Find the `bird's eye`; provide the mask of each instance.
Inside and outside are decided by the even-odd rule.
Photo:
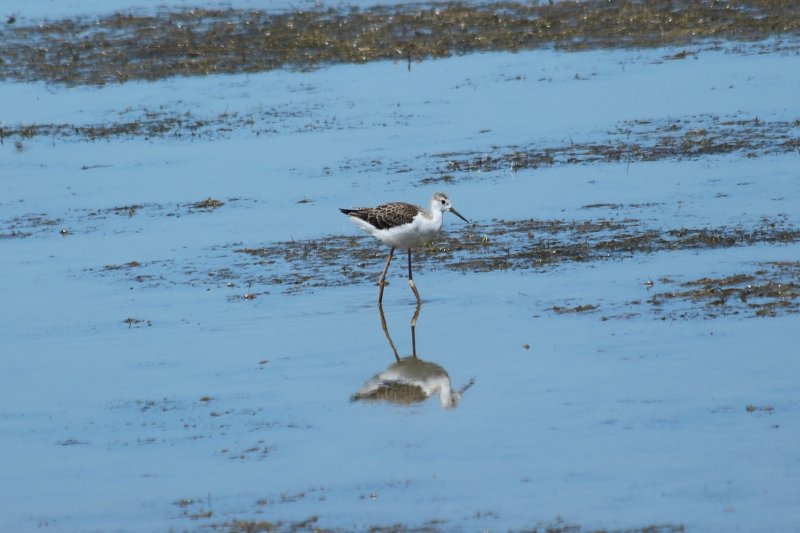
[[[441,200],[441,204],[444,205],[446,204],[446,201],[445,200]]]

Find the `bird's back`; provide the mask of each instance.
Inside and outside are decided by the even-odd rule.
[[[401,202],[393,202],[373,207],[366,207],[347,209],[340,209],[341,212],[350,217],[365,222],[377,230],[384,230],[412,223],[415,216],[420,212],[420,208],[412,204]]]

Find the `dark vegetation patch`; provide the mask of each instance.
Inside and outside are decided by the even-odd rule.
[[[364,528],[353,529],[336,527],[328,528],[321,525],[322,520],[318,516],[314,515],[303,521],[291,522],[273,521],[264,519],[254,520],[244,520],[240,519],[218,524],[211,524],[204,526],[202,530],[217,531],[223,531],[231,533],[267,533],[276,532],[299,533],[304,532],[327,533],[346,533],[352,531],[366,531],[370,533],[439,533],[456,530],[460,531],[464,527],[454,526],[447,520],[432,520],[419,525],[414,525],[399,523],[384,525],[374,525]],[[613,530],[586,528],[577,525],[569,524],[559,519],[553,522],[510,531],[520,533],[624,533],[672,533],[681,533],[685,531],[684,525],[659,524],[622,530]],[[474,518],[480,519],[484,516],[479,511]],[[490,511],[489,516],[494,516]]]
[[[61,446],[65,446],[84,445],[89,444],[88,442],[70,438],[58,442],[57,444]]]
[[[539,143],[521,146],[492,146],[478,152],[456,152],[433,155],[439,162],[432,176],[421,180],[425,184],[453,181],[458,173],[464,174],[500,170],[519,170],[549,166],[576,164],[645,162],[649,161],[697,159],[710,156],[736,153],[749,157],[800,151],[800,118],[786,121],[765,121],[758,118],[721,117],[710,114],[676,119],[627,121],[608,133],[603,141],[568,142],[545,145]]]
[[[681,283],[673,290],[655,293],[645,302],[652,306],[656,313],[667,319],[715,318],[728,315],[741,315],[753,317],[771,317],[800,312],[800,262],[784,262],[761,262],[758,269],[751,273],[732,275],[718,278],[706,277]]]
[[[75,208],[67,211],[59,217],[54,217],[41,213],[19,215],[0,221],[0,239],[33,237],[39,235],[58,234],[66,236],[76,233],[91,233],[97,230],[110,219],[121,217],[133,219],[138,216],[179,218],[186,216],[212,212],[224,206],[226,202],[211,198],[200,201],[171,204],[132,204],[108,208],[92,209]],[[105,269],[128,268],[139,266],[135,261],[124,265],[107,265]],[[229,198],[226,203],[240,203],[244,200],[237,198]]]
[[[131,261],[123,264],[111,265],[105,265],[102,270],[119,270],[123,269],[136,268],[142,265],[137,261]]]
[[[448,530],[442,528],[444,521],[432,521],[422,525],[416,526],[407,525],[399,523],[390,525],[374,525],[367,528],[352,529],[344,528],[328,528],[320,525],[320,517],[312,516],[307,519],[299,521],[284,521],[260,519],[256,520],[250,520],[238,519],[220,524],[211,524],[206,527],[211,531],[223,531],[231,533],[299,533],[303,532],[326,533],[343,533],[351,531],[364,531],[372,533],[437,533]]]
[[[488,146],[479,151],[442,153],[428,156],[420,171],[429,175],[419,180],[419,184],[452,183],[459,179],[473,179],[498,170],[517,171],[547,166],[606,163],[628,163],[667,160],[692,160],[715,155],[737,154],[749,158],[800,151],[800,119],[767,121],[754,117],[702,115],[663,119],[646,119],[624,122],[607,131],[593,133],[596,140],[538,140],[524,145]],[[316,129],[362,127],[357,125],[348,125],[333,117],[316,116],[299,118],[300,111],[286,111],[282,113],[260,110],[249,113],[226,112],[207,119],[201,118],[193,111],[179,112],[162,109],[157,111],[143,110],[140,117],[127,117],[125,122],[88,125],[52,124],[8,125],[1,128],[6,137],[17,137],[20,141],[38,136],[62,140],[87,141],[141,136],[145,138],[162,137],[193,139],[198,138],[229,137],[237,131],[245,131],[257,135],[269,135],[287,131],[312,131]],[[357,171],[361,169],[372,172],[381,167],[385,172],[396,174],[414,171],[404,163],[371,158],[368,162],[343,161],[342,171]],[[311,199],[301,198],[297,203],[311,203]],[[131,206],[134,215],[138,206]],[[586,208],[612,206],[599,205]]]
[[[759,406],[752,404],[748,404],[746,407],[746,412],[751,413],[758,412],[762,413],[771,414],[774,412],[774,407],[770,405]]]
[[[50,231],[56,232],[58,226],[62,223],[62,219],[52,218],[46,214],[38,213],[28,214],[13,217],[0,223],[0,239],[23,238],[32,236],[35,232]]]
[[[221,201],[210,197],[206,199],[189,205],[191,209],[200,210],[211,210],[219,208],[225,204]]]
[[[581,2],[555,2],[542,5],[517,2],[494,2],[472,5],[455,2],[427,3],[408,6],[384,6],[271,13],[255,10],[199,8],[145,15],[119,13],[99,18],[77,18],[49,21],[34,25],[5,24],[0,33],[0,79],[53,82],[74,85],[161,79],[170,76],[263,71],[282,67],[311,68],[321,64],[364,62],[389,59],[411,61],[480,51],[521,50],[553,45],[567,50],[604,47],[647,47],[696,43],[702,40],[754,40],[783,35],[795,36],[800,29],[800,4],[792,0],[656,0],[645,2],[633,0],[589,0]],[[667,59],[679,60],[687,56],[677,53]]]
[[[585,313],[597,310],[598,306],[594,304],[584,304],[576,306],[570,307],[555,306],[552,308],[555,313],[560,315],[562,314],[579,313]]]
[[[446,267],[454,270],[479,272],[498,270],[540,268],[557,265],[566,262],[582,262],[631,257],[637,254],[679,250],[724,248],[762,243],[791,243],[800,239],[800,229],[788,226],[782,219],[762,221],[758,226],[750,228],[730,226],[703,228],[658,229],[646,227],[640,220],[626,218],[577,221],[553,220],[498,221],[491,225],[482,227],[475,225],[448,239],[436,249],[439,254],[449,256]]]
[[[129,329],[133,328],[137,328],[145,326],[152,326],[152,322],[150,320],[146,320],[133,317],[129,317],[122,321],[122,323],[127,324],[128,328]]]
[[[414,252],[414,267],[418,272],[443,268],[469,274],[514,270],[546,270],[566,264],[628,259],[643,254],[691,250],[705,250],[765,244],[776,245],[800,242],[800,229],[789,226],[783,218],[765,219],[753,227],[733,226],[666,229],[650,228],[637,219],[571,220],[498,220],[486,225],[472,224]],[[154,261],[131,268],[99,268],[91,270],[101,276],[120,276],[135,288],[159,287],[168,284],[183,284],[228,290],[228,300],[246,301],[281,293],[289,294],[335,286],[377,282],[389,251],[370,237],[360,236],[331,236],[319,239],[279,242],[257,247],[222,246],[214,248],[194,262],[178,265],[172,260]],[[666,318],[715,317],[730,314],[772,316],[797,311],[800,304],[800,270],[796,263],[766,263],[755,272],[722,278],[703,278],[678,284],[666,278],[660,279],[658,286],[674,286],[669,291],[653,292],[654,282],[645,284],[647,292],[637,302],[618,302],[622,314],[601,316],[605,319],[637,317],[646,303],[657,316]],[[559,314],[593,313],[599,309],[595,302],[552,305],[548,309]],[[404,270],[396,266],[390,272],[389,283],[402,278]],[[604,306],[614,312],[614,302]],[[279,290],[264,290],[271,285]]]
[[[536,220],[514,221],[496,221],[485,225],[473,224],[465,229],[454,231],[437,242],[415,250],[414,261],[416,269],[443,268],[466,272],[483,272],[514,269],[544,268],[568,261],[583,261],[631,254],[640,249],[651,247],[657,233],[642,229],[637,219],[609,220],[541,221]],[[283,285],[288,293],[306,288],[376,281],[389,250],[367,236],[330,236],[321,239],[280,242],[257,248],[238,248],[233,251],[250,256],[250,260],[234,263],[235,269],[251,271],[257,277],[247,279],[248,285],[272,284]]]
[[[640,255],[684,250],[705,250],[757,245],[779,245],[800,242],[800,230],[788,223],[788,216],[780,215],[746,226],[658,228],[632,217],[603,218],[579,220],[499,220],[452,229],[437,241],[414,251],[414,267],[416,271],[446,269],[468,274],[517,270],[546,270],[567,264],[627,259]],[[85,270],[100,276],[125,279],[132,288],[151,288],[182,284],[227,290],[226,299],[246,303],[282,293],[288,294],[334,286],[376,282],[389,251],[370,237],[356,234],[271,243],[261,246],[224,245],[211,248],[195,260],[166,259],[146,261],[135,259]],[[712,318],[728,315],[767,317],[800,312],[800,268],[796,262],[766,262],[758,270],[720,278],[705,277],[680,283],[664,278],[645,284],[649,292],[637,301],[623,303],[626,308],[617,313],[613,303],[604,306],[603,320],[640,316],[645,302],[657,316],[667,319]],[[244,201],[208,199],[172,205],[132,204],[109,208],[72,210],[67,213],[82,233],[101,230],[110,218],[146,216],[178,217],[198,212],[212,212],[226,204]],[[32,236],[41,231],[56,235],[63,219],[40,214],[13,217],[0,226],[0,234],[7,238]],[[586,314],[599,310],[596,302],[550,304],[549,310],[558,314]],[[588,211],[626,212],[631,207],[649,207],[645,205],[600,204],[583,206]],[[120,319],[129,329],[151,326],[151,321],[136,317]],[[390,272],[389,283],[403,276],[403,269],[395,266]]]
[[[246,131],[255,135],[273,135],[289,132],[313,131],[318,129],[337,127],[335,119],[316,116],[321,109],[313,104],[298,108],[291,104],[268,108],[260,108],[246,113],[224,111],[213,115],[203,114],[194,109],[176,110],[185,104],[179,101],[170,107],[127,109],[107,122],[90,124],[54,123],[38,123],[0,125],[0,139],[14,139],[22,146],[23,141],[39,137],[43,137],[62,140],[93,141],[116,138],[131,138],[138,137],[146,139],[161,138],[198,139],[231,137],[236,131]],[[88,170],[105,167],[84,165],[81,169]]]

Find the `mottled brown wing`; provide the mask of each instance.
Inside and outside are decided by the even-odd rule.
[[[411,223],[413,219],[419,212],[419,207],[410,204],[399,202],[394,202],[380,205],[373,208],[340,209],[340,211],[349,216],[353,216],[367,222],[377,229],[385,229]]]
[[[397,404],[408,405],[424,401],[428,397],[419,385],[393,382],[385,382],[374,390],[364,393],[357,393],[351,397],[351,401],[386,401]]]

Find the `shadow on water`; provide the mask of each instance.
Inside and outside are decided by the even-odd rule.
[[[443,410],[458,407],[462,394],[475,383],[473,378],[459,390],[453,390],[449,375],[440,365],[424,360],[417,357],[415,327],[421,311],[421,304],[418,304],[411,321],[412,355],[401,357],[390,335],[382,306],[378,306],[379,314],[382,328],[392,350],[395,360],[388,368],[369,379],[359,391],[351,397],[351,401],[363,401],[372,402],[383,401],[403,405],[409,405],[422,402],[437,393]]]

